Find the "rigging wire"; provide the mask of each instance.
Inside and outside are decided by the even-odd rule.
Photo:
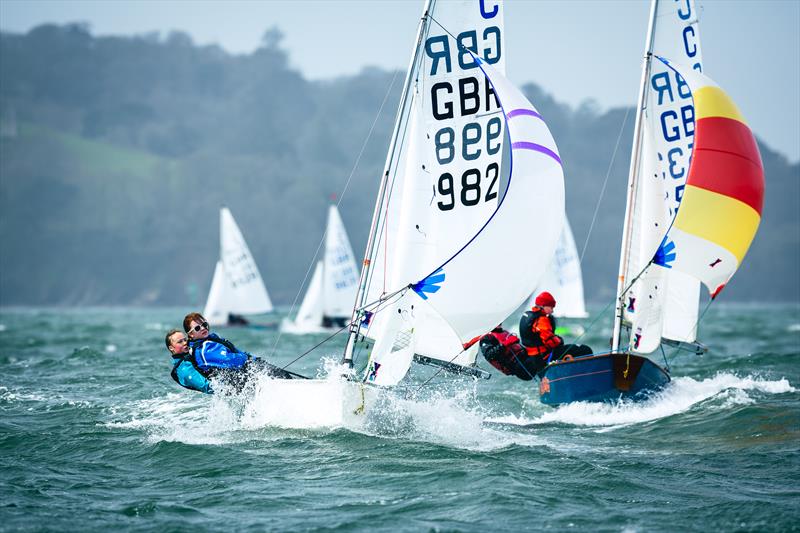
[[[350,326],[350,324],[347,324],[311,348],[282,367],[282,370],[285,370],[291,365],[303,357],[307,355],[320,346],[330,340]]]
[[[323,344],[327,342],[354,324],[350,322],[323,340],[282,367],[283,371],[284,370],[299,360],[312,352]],[[376,314],[390,304],[389,299],[399,295],[402,296],[407,289],[407,287],[390,294],[384,299],[380,299],[361,308],[362,309],[366,309],[370,306],[375,305],[376,309],[372,314]],[[386,304],[382,308],[382,304]]]
[[[633,285],[645,272],[649,266],[654,262],[652,258],[645,266],[633,279],[614,300],[610,301],[599,313],[597,313],[595,318],[573,342],[576,343],[586,335],[592,328],[599,318],[603,316],[612,303],[615,304]]]
[[[336,203],[337,209],[347,191],[354,174],[360,162],[362,156],[372,134],[397,78],[398,72],[396,70],[373,121],[351,170],[343,189]],[[287,316],[291,316],[295,308],[300,295],[312,269],[316,263],[316,259],[322,246],[325,241],[327,233],[327,227],[326,227],[302,281],[293,301]],[[273,357],[278,344],[282,336],[282,331],[279,329],[278,335],[272,347],[269,358]]]
[[[582,262],[585,253],[594,227],[599,210],[607,185],[619,147],[622,135],[630,112],[630,108],[627,108],[623,119],[615,146],[607,171],[595,209],[589,229],[580,256],[579,261]]]

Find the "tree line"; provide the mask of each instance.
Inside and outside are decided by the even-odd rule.
[[[357,255],[363,250],[404,74],[370,67],[355,75],[311,82],[290,66],[278,29],[267,30],[261,46],[251,54],[231,55],[216,46],[196,46],[185,33],[96,38],[85,24],[42,25],[24,34],[0,33],[0,304],[182,304],[203,302],[218,253],[218,208],[230,206],[250,246],[275,302],[292,303],[320,241],[330,196],[342,193],[340,210]],[[634,115],[633,109],[600,110],[590,99],[576,109],[559,102],[532,82],[523,89],[549,122],[563,159],[567,186],[567,208],[580,253],[592,228],[582,261],[587,300],[605,302],[613,297]],[[800,186],[800,167],[760,143],[768,184],[762,226],[744,265],[726,290],[726,300],[800,300]],[[511,238],[524,244],[525,229]],[[618,135],[623,139],[611,165]],[[531,225],[536,223],[536,208],[532,206]]]

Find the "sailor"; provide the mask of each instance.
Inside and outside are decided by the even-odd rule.
[[[555,319],[552,315],[557,302],[549,292],[545,291],[535,297],[535,305],[528,311],[523,314],[520,320],[520,336],[522,345],[526,348],[528,355],[532,357],[536,363],[537,372],[551,362],[563,358],[568,355],[575,357],[590,355],[593,349],[586,345],[565,344],[562,338],[554,333],[556,326]]]
[[[213,393],[209,380],[196,368],[192,361],[192,357],[189,353],[188,339],[185,333],[177,329],[172,329],[166,335],[165,340],[167,348],[172,355],[173,365],[171,376],[178,384],[188,389],[197,391],[209,394]]]
[[[193,363],[200,373],[207,377],[216,377],[232,384],[238,389],[244,385],[250,373],[248,371],[252,369],[258,372],[267,374],[274,378],[289,379],[296,375],[266,362],[238,349],[233,343],[209,331],[209,325],[207,321],[201,314],[194,312],[187,314],[183,321],[183,326],[189,338],[189,349]]]
[[[503,328],[502,325],[498,325],[490,332],[482,336],[476,337],[464,345],[464,350],[479,341],[480,352],[491,365],[506,375],[512,375],[524,381],[531,381],[538,370],[535,358],[528,356],[525,349],[519,342],[519,338]]]

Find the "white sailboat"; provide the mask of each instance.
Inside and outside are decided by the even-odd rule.
[[[325,398],[325,406],[342,406],[325,411],[329,425],[365,411],[383,386],[393,386],[405,377],[413,362],[436,365],[450,371],[488,377],[488,373],[474,367],[476,353],[463,351],[463,343],[487,332],[518,309],[536,286],[555,250],[564,217],[564,189],[562,165],[555,142],[541,115],[504,76],[503,3],[478,0],[441,1],[427,0],[419,27],[380,184],[343,361],[349,379],[335,382],[324,379],[280,383],[280,394],[269,394],[271,406],[279,396],[282,409],[291,409],[311,394]],[[544,206],[551,225],[537,233],[514,261],[494,261],[508,251],[508,236],[528,222],[531,203]]]
[[[256,264],[236,222],[228,208],[223,206],[220,211],[220,257],[216,264],[214,274],[203,314],[212,326],[223,326],[245,322],[244,315],[268,313],[274,309]]]
[[[334,204],[329,207],[325,236],[324,258],[317,262],[312,278],[298,312],[294,320],[285,319],[281,326],[281,332],[295,334],[320,333],[336,331],[348,324],[356,292],[358,277],[358,270],[349,240],[338,210]]]
[[[543,278],[532,294],[527,305],[528,308],[533,307],[536,295],[543,291],[548,291],[553,295],[557,303],[553,313],[555,317],[572,318],[584,318],[588,316],[585,305],[581,266],[569,220],[565,218],[564,227],[552,260]]]
[[[701,352],[704,348],[696,342],[700,282],[705,283],[714,299],[739,266],[758,228],[763,200],[763,171],[756,141],[734,103],[714,82],[704,76],[699,40],[698,17],[693,0],[678,3],[654,0],[651,9],[631,162],[611,353],[551,364],[543,371],[539,398],[550,405],[582,400],[614,400],[621,396],[636,397],[664,386],[670,379],[668,373],[647,357],[666,343]]]
[[[503,75],[505,60],[502,2],[464,1],[450,2],[430,0],[426,5],[402,97],[375,210],[344,362],[351,365],[363,338],[368,351],[363,381],[377,385],[392,386],[405,376],[412,361],[441,366],[454,371],[486,374],[473,369],[476,353],[463,350],[462,343],[488,331],[515,311],[527,298],[542,275],[556,247],[564,215],[563,171],[557,148],[541,115]],[[547,206],[552,225],[535,237],[513,262],[486,259],[503,256],[508,245],[507,236],[526,223],[531,204]],[[480,59],[458,45],[469,47]]]

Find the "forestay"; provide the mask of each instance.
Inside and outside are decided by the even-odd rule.
[[[224,206],[220,211],[220,258],[215,267],[215,271],[204,312],[204,316],[211,325],[227,325],[229,313],[244,314],[254,314],[270,312],[273,307],[256,264],[244,239],[229,209]]]

